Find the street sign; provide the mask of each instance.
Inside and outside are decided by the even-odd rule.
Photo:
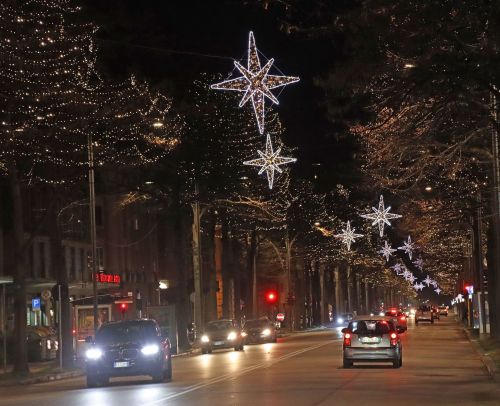
[[[41,299],[38,297],[32,299],[32,310],[35,311],[40,311],[41,309]]]
[[[277,321],[283,322],[285,318],[285,315],[282,313],[278,313],[276,316]]]

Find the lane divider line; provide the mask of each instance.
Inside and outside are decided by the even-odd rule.
[[[143,404],[143,406],[151,406],[171,399],[176,398],[203,388],[225,381],[233,380],[258,369],[264,368],[268,368],[278,363],[304,353],[339,341],[338,338],[337,340],[333,340],[307,347],[282,356],[270,362],[264,362],[245,368],[238,372],[226,374],[221,376],[212,378],[206,382],[190,386],[180,392],[174,393],[154,401]]]

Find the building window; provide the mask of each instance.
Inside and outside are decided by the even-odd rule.
[[[102,207],[97,205],[95,207],[95,215],[96,225],[98,226],[102,226],[103,224]]]
[[[104,255],[104,251],[103,247],[97,247],[96,250],[97,257],[96,260],[97,264],[97,268],[99,271],[103,271],[105,268]]]

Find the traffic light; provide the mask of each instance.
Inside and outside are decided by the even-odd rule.
[[[120,311],[122,313],[122,317],[125,314],[128,309],[128,304],[126,303],[120,303],[119,307]]]
[[[267,290],[265,294],[265,299],[266,303],[272,305],[277,303],[278,299],[278,295],[277,291],[273,290]]]

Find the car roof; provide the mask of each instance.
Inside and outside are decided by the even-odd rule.
[[[368,315],[358,315],[353,318],[353,321],[364,320],[372,320],[376,321],[380,320],[381,321],[383,320],[387,321],[392,319],[391,318],[387,316],[383,316],[375,315],[374,316]]]

